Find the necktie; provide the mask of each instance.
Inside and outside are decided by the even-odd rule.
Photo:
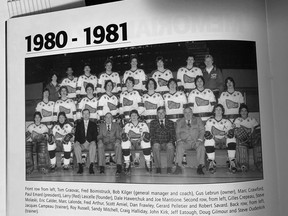
[[[87,136],[87,131],[88,125],[88,121],[85,121],[85,136]]]
[[[110,124],[108,124],[107,129],[109,133],[111,131]]]
[[[162,120],[160,120],[160,124],[161,128],[164,128],[164,121]]]
[[[191,128],[191,124],[189,119],[187,124],[189,128],[190,126]]]

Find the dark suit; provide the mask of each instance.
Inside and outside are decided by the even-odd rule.
[[[84,120],[81,120],[77,125],[76,127],[75,136],[74,150],[77,161],[77,163],[81,163],[82,161],[82,156],[81,152],[86,149],[89,150],[89,155],[90,161],[91,163],[95,161],[96,151],[97,130],[97,124],[89,120],[87,130],[86,137],[85,134],[85,129]]]
[[[121,129],[118,123],[112,122],[110,131],[108,131],[107,124],[105,123],[100,124],[99,130],[99,134],[97,139],[98,141],[98,148],[99,166],[104,166],[105,164],[105,150],[115,150],[115,160],[117,164],[121,165],[122,163],[122,158],[121,139]]]

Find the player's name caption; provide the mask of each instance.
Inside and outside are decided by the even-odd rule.
[[[88,189],[84,188],[74,189],[70,188],[50,187],[25,187],[25,213],[36,214],[42,211],[53,210],[62,210],[90,212],[104,212],[129,214],[174,215],[205,215],[224,214],[252,212],[265,209],[264,192],[264,187],[257,187],[229,190],[215,190],[207,191],[203,190],[166,192],[161,191],[137,190]]]

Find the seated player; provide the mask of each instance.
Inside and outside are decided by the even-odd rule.
[[[167,174],[170,174],[172,171],[172,167],[174,155],[174,145],[176,140],[176,136],[175,131],[174,122],[170,120],[165,118],[166,113],[165,108],[164,106],[161,106],[157,108],[157,119],[152,120],[150,124],[151,143],[153,151],[153,155],[156,169],[156,173],[159,174],[161,173],[161,163],[160,152],[161,150],[165,150],[167,154]]]
[[[68,90],[66,86],[61,86],[59,92],[60,90],[60,94],[61,98],[58,100],[57,100],[55,104],[53,113],[54,117],[54,122],[56,122],[59,114],[60,112],[64,112],[69,122],[73,124],[76,119],[76,108],[75,104],[73,100],[68,98],[67,96],[68,92]]]
[[[89,120],[90,116],[90,112],[87,108],[82,111],[82,115],[83,119],[77,124],[75,132],[75,136],[74,151],[79,168],[78,169],[78,174],[82,174],[83,172],[82,155],[82,150],[89,150],[89,157],[90,161],[89,172],[90,174],[94,174],[93,165],[96,155],[96,150],[97,130],[97,126],[95,122]]]
[[[56,170],[57,165],[56,156],[56,150],[65,152],[64,153],[64,157],[63,166],[64,171],[69,169],[70,159],[72,148],[72,140],[74,133],[73,125],[72,124],[68,122],[67,118],[64,112],[59,112],[58,117],[57,123],[53,126],[50,136],[48,147],[49,154],[50,160],[50,169],[52,172]]]
[[[79,103],[81,99],[85,97],[86,97],[86,87],[88,83],[90,83],[94,86],[94,90],[93,93],[95,97],[96,95],[96,91],[98,80],[96,76],[91,74],[91,69],[90,65],[86,63],[84,66],[84,74],[79,77],[77,82],[76,93],[77,100]]]
[[[49,98],[50,93],[48,89],[44,89],[43,92],[43,97],[42,101],[39,102],[36,107],[36,112],[40,112],[42,116],[41,123],[44,124],[50,129],[52,128],[54,122],[54,118],[53,113],[55,103],[54,101],[50,101]]]
[[[76,89],[78,78],[73,76],[73,71],[72,67],[68,66],[66,71],[67,77],[64,78],[60,84],[60,86],[67,86],[68,92],[68,93],[67,97],[74,100],[75,102],[76,100]]]
[[[235,82],[233,78],[231,77],[229,77],[225,79],[225,90],[227,91],[222,92],[220,98],[218,99],[218,103],[223,105],[223,106],[225,110],[224,117],[228,119],[232,122],[238,117],[239,117],[239,109],[240,105],[244,103],[244,99],[242,93],[238,91],[235,91]]]
[[[236,140],[234,134],[233,126],[230,120],[223,118],[224,110],[223,106],[220,104],[218,104],[214,107],[213,112],[214,116],[207,120],[205,127],[205,132],[204,137],[205,139],[204,144],[206,151],[208,159],[209,165],[209,170],[212,174],[216,171],[215,152],[215,146],[224,144],[227,148],[229,161],[229,169],[233,174],[237,171],[235,158],[236,148]]]
[[[122,159],[121,138],[121,129],[118,123],[114,122],[113,121],[113,117],[111,113],[106,113],[105,118],[105,122],[101,123],[99,127],[99,134],[97,139],[99,164],[100,168],[100,173],[104,173],[105,171],[105,150],[114,150],[115,152],[115,156],[114,160],[116,161],[117,167],[116,174],[120,174],[122,170]],[[108,160],[112,159],[110,155],[108,155]]]
[[[77,114],[77,120],[80,120],[82,117],[82,112],[84,109],[88,109],[90,113],[90,120],[95,122],[96,123],[99,118],[97,111],[97,106],[98,102],[96,97],[94,97],[93,92],[94,92],[94,88],[93,84],[89,83],[86,86],[86,90],[87,96],[81,99],[82,100],[78,103]]]
[[[99,99],[97,108],[97,112],[100,119],[100,120],[104,122],[105,115],[108,113],[111,113],[114,119],[119,118],[119,101],[117,97],[117,96],[112,93],[113,86],[113,82],[110,80],[106,80],[104,86],[105,92]]]
[[[140,95],[145,94],[143,93],[147,90],[145,88],[147,77],[143,69],[138,68],[138,59],[137,55],[131,55],[130,58],[130,62],[131,68],[124,73],[122,81],[122,92],[126,91],[127,90],[126,81],[128,77],[133,77],[134,79],[134,90],[138,91]]]
[[[31,124],[27,127],[26,136],[26,172],[27,174],[31,174],[34,170],[33,149],[36,149],[37,161],[37,165],[38,171],[44,174],[48,172],[49,162],[47,147],[48,130],[47,126],[41,123],[41,121],[42,117],[40,112],[35,112],[33,117],[34,121],[35,122]]]
[[[145,110],[142,115],[145,117],[145,121],[149,124],[153,119],[157,119],[157,108],[161,106],[164,106],[164,102],[163,98],[160,93],[155,92],[156,87],[157,89],[157,85],[156,81],[152,78],[149,78],[145,86],[148,91],[147,93],[142,96],[143,103],[145,108]]]
[[[172,72],[164,67],[164,59],[162,56],[158,56],[156,59],[157,68],[158,69],[152,72],[152,77],[156,82],[157,83],[157,87],[155,91],[158,92],[163,95],[164,94],[168,92],[169,92],[168,83],[168,82],[173,76]]]
[[[166,112],[166,118],[174,122],[183,117],[183,110],[187,105],[187,99],[185,93],[181,92],[182,91],[177,91],[177,81],[173,78],[171,78],[168,82],[167,87],[168,85],[169,91],[169,92],[163,95]]]
[[[239,110],[240,117],[236,118],[234,122],[235,128],[235,135],[237,143],[236,150],[236,158],[237,164],[241,171],[244,172],[248,171],[249,167],[249,159],[248,150],[251,145],[252,147],[252,135],[254,131],[254,129],[258,127],[260,125],[259,124],[255,119],[248,116],[249,112],[248,108],[246,104],[241,104]]]
[[[107,80],[111,80],[112,82],[112,90],[111,92],[116,95],[119,95],[121,92],[121,83],[119,74],[117,72],[113,72],[112,69],[113,62],[111,59],[107,59],[105,63],[105,72],[103,72],[100,76],[98,80],[97,91],[97,96],[100,97],[106,92],[105,84]]]
[[[204,88],[205,81],[203,77],[204,76],[197,76],[195,79],[195,83],[196,89],[192,90],[188,96],[188,106],[192,109],[194,116],[199,117],[201,117],[202,122],[206,122],[212,115],[211,111],[212,113],[213,108],[216,103],[215,97],[212,91],[209,89]]]
[[[150,136],[149,129],[146,123],[144,122],[139,122],[139,115],[137,110],[131,110],[130,115],[131,121],[124,125],[123,132],[121,136],[122,140],[121,146],[122,148],[122,153],[124,157],[124,170],[127,175],[130,171],[131,166],[130,157],[131,155],[130,150],[131,148],[138,149],[142,149],[144,154],[146,170],[150,172],[152,171],[151,154],[151,149]],[[134,164],[139,166],[140,157],[139,153],[135,155],[135,160]]]
[[[203,169],[205,162],[205,158],[204,135],[204,125],[200,117],[193,116],[192,109],[188,107],[184,109],[184,118],[178,119],[176,127],[176,136],[177,140],[176,145],[176,169],[174,174],[181,174],[182,172],[181,166],[182,160],[185,150],[192,149],[196,149],[197,157],[197,161],[198,165],[197,172],[198,175],[204,174]]]
[[[142,101],[142,97],[140,95],[138,91],[134,90],[134,87],[135,81],[133,77],[128,77],[126,80],[126,84],[127,90],[125,91],[120,94],[119,106],[120,106],[119,110],[122,120],[123,118],[124,123],[126,123],[130,121],[130,111],[134,109],[138,110],[138,111],[141,116],[145,109]]]
[[[192,90],[196,88],[194,80],[195,80],[196,76],[203,76],[201,69],[197,67],[194,67],[194,65],[195,59],[193,55],[188,55],[186,61],[187,63],[185,67],[182,67],[178,69],[177,74],[177,78],[178,86],[179,90],[184,91],[187,96],[191,91]]]

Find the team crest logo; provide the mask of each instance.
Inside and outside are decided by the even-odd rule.
[[[123,106],[132,106],[133,105],[133,101],[130,100],[126,98],[124,98],[123,101]]]
[[[157,109],[157,105],[150,102],[149,101],[145,101],[144,105],[147,111],[148,110],[153,110]]]
[[[165,86],[167,86],[168,82],[168,81],[161,78],[159,78],[158,81],[158,83],[160,87]]]
[[[66,108],[62,106],[59,107],[59,112],[64,112],[65,114],[69,114],[70,113],[70,109]]]
[[[44,109],[42,111],[42,116],[44,117],[48,117],[52,116],[52,111],[48,111]]]
[[[135,79],[135,85],[138,85],[140,81],[139,79]]]
[[[224,136],[225,135],[225,131],[220,130],[218,129],[214,126],[213,125],[211,131],[213,135],[218,136]]]
[[[86,87],[88,83],[89,82],[83,82],[84,89],[86,89]]]
[[[139,133],[135,133],[134,131],[130,130],[128,133],[129,137],[134,140],[139,140],[141,138],[141,134]]]
[[[217,74],[211,74],[211,79],[217,79]]]
[[[116,110],[117,108],[117,106],[109,102],[107,103],[108,105],[108,107],[110,111]]]
[[[184,74],[183,79],[184,77],[184,83],[194,83],[195,78],[193,77],[187,76],[189,75]]]
[[[76,92],[76,88],[70,87],[72,86],[68,86],[67,85],[68,93],[75,93]]]
[[[96,108],[94,108],[91,106],[87,104],[85,104],[85,108],[83,109],[87,109],[91,112],[89,113],[96,113],[97,109],[96,111]]]
[[[55,139],[59,140],[63,138],[65,136],[61,134],[57,132],[56,131],[55,138]]]
[[[195,97],[195,99],[197,106],[208,106],[209,104],[209,100],[206,100],[199,97]]]
[[[226,105],[228,109],[238,108],[239,104],[237,103],[227,99],[226,101]]]
[[[171,109],[179,109],[180,107],[180,103],[177,103],[173,101],[168,101],[168,108]]]

